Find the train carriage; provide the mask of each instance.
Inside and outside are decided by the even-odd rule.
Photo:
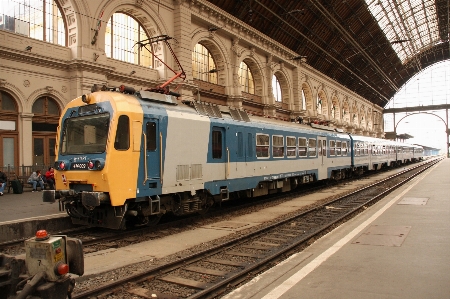
[[[74,223],[118,229],[130,224],[145,224],[157,222],[161,216],[168,212],[180,215],[206,211],[212,204],[233,198],[253,197],[292,190],[302,184],[325,179],[340,179],[375,168],[379,165],[388,163],[387,140],[358,136],[315,128],[304,124],[250,116],[243,110],[197,102],[182,102],[172,96],[149,91],[128,94],[114,91],[97,91],[73,100],[66,108],[61,118],[58,133],[55,168],[56,190],[45,190],[44,201],[60,200]]]

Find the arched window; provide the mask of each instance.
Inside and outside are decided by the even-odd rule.
[[[276,102],[282,102],[282,96],[281,87],[280,83],[278,79],[275,75],[273,75],[272,80],[272,87],[273,95],[275,99]]]
[[[105,51],[107,56],[115,59],[123,61],[148,67],[153,67],[153,58],[151,53],[144,47],[140,47],[135,43],[148,39],[148,35],[140,24],[131,16],[121,13],[114,13],[109,20],[106,26],[105,41]]]
[[[18,165],[18,156],[19,158],[18,149],[18,110],[16,102],[10,94],[4,91],[0,91],[0,167],[14,166]]]
[[[252,73],[250,69],[246,63],[245,62],[241,62],[239,68],[239,74],[238,72],[239,77],[239,81],[242,87],[244,92],[246,92],[250,94],[254,94],[255,92],[255,85]]]
[[[6,30],[44,41],[65,46],[67,46],[66,28],[64,22],[60,9],[56,2],[52,0],[43,0],[39,1],[31,0],[22,0],[20,1],[2,1],[2,13],[0,16],[3,20],[0,23],[0,29]]]
[[[218,82],[216,65],[214,60],[210,52],[206,47],[201,44],[196,44],[192,53],[192,72],[193,78],[205,81],[216,84]]]
[[[318,114],[322,114],[322,100],[319,94],[318,93],[316,100],[316,109]]]
[[[32,111],[34,114],[32,121],[33,149],[32,147],[33,155],[33,165],[37,166],[43,169],[47,168],[48,166],[52,166],[55,160],[55,140],[56,142],[55,134],[57,130],[60,112],[60,110],[55,100],[47,96],[44,96],[37,99],[32,106]]]
[[[38,99],[37,99],[33,105],[32,109],[32,113],[36,114],[34,115],[47,116],[45,115],[59,116],[60,112],[58,107],[54,100],[48,97],[42,97]]]
[[[304,90],[302,88],[301,92],[302,96],[302,110],[306,110],[306,98]]]

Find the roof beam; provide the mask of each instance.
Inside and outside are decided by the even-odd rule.
[[[339,60],[330,54],[313,40],[293,26],[283,18],[258,0],[254,0],[254,3],[256,3],[265,9],[272,14],[279,20],[280,20],[284,23],[290,28],[305,39],[309,41],[313,45],[317,48],[323,53],[327,55],[338,64],[352,75],[356,76],[358,79],[375,92],[382,99],[387,103],[389,102],[389,98],[388,98],[379,91],[379,89],[374,87],[355,73],[354,71],[350,69]],[[395,90],[398,90],[397,86]]]
[[[396,92],[400,89],[395,82],[391,80],[391,79],[378,65],[372,58],[347,31],[328,11],[325,7],[321,6],[323,5],[316,1],[310,1],[310,3],[326,17],[338,30],[348,41],[355,48],[367,59],[373,68],[377,70],[379,74],[383,77]]]

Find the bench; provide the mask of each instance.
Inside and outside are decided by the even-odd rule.
[[[21,184],[23,189],[28,188],[32,188],[32,184],[31,184],[27,182],[29,177],[30,176],[17,176],[14,172],[10,172],[7,176],[7,184],[5,188],[5,189],[8,188],[8,193],[10,193],[10,189],[12,189],[12,186],[11,181],[15,180],[19,180],[19,181]],[[47,182],[44,181],[44,189],[46,189],[49,187],[47,183]]]
[[[29,176],[18,176],[18,179],[21,183],[23,188],[31,188],[32,190],[32,184],[27,182],[29,181],[28,180]],[[47,187],[49,187],[47,182],[45,180],[44,182],[44,190],[49,188]]]

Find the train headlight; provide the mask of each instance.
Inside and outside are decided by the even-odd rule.
[[[95,160],[94,163],[95,169],[100,170],[104,168],[105,161],[102,159],[97,159],[99,160]]]
[[[64,161],[60,161],[62,162],[59,162],[58,169],[61,170],[65,170],[66,165],[65,165]]]
[[[88,163],[88,167],[91,171],[94,167],[94,162],[90,161]]]

